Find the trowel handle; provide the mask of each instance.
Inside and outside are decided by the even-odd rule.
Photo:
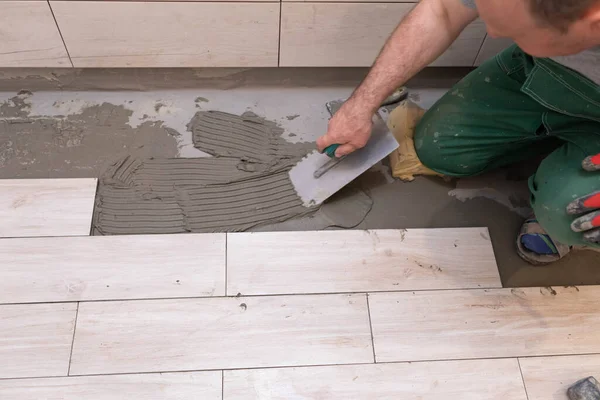
[[[335,158],[335,153],[340,144],[332,144],[324,149],[323,153],[327,154],[330,158]]]

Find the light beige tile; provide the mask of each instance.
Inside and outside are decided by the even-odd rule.
[[[224,400],[276,400],[299,399],[324,400],[396,400],[400,399],[439,400],[527,400],[516,358],[490,360],[449,361],[418,363],[354,365],[337,366],[225,371],[224,390]]]
[[[55,236],[86,236],[90,234],[92,216],[97,180],[90,178],[83,179],[0,179],[0,237]]]
[[[220,371],[205,372],[118,375],[35,379],[0,380],[0,398],[4,399],[33,400],[196,400],[221,400],[222,388],[222,379]]]
[[[80,307],[71,367],[71,375],[164,371],[243,368],[367,362],[372,362],[373,358],[366,300],[365,295],[330,295],[326,296],[288,296],[190,299],[91,303],[81,303]]]
[[[0,67],[72,67],[47,1],[1,1],[0,24],[2,28],[2,34],[0,42]]]
[[[391,1],[379,0],[280,0],[284,2],[297,3],[303,3],[301,2],[310,3],[395,3]],[[394,1],[397,3],[408,3],[414,5],[420,1],[418,0],[403,0],[401,1]]]
[[[589,376],[595,376],[596,379],[600,379],[600,355],[583,355],[579,356],[562,356],[531,358],[523,358],[519,359],[528,395],[530,400],[560,400],[567,399],[567,389],[578,381]],[[580,329],[587,329],[586,325],[581,325]]]
[[[401,20],[415,5],[410,3],[309,3],[295,3],[283,2],[282,7],[280,66],[341,67],[371,66],[386,40]],[[478,20],[468,26],[446,52],[431,65],[436,66],[472,66],[486,34],[484,23]]]
[[[377,293],[369,296],[370,310],[377,362],[507,357],[575,354],[600,352],[600,341],[597,333],[600,329],[600,286],[584,286],[577,288],[572,287],[474,290],[432,291],[401,293]]]
[[[73,63],[77,67],[255,67],[278,66],[279,3],[209,2],[146,2],[86,1],[50,1]]]
[[[241,2],[243,1],[237,0],[144,0],[144,2]],[[252,0],[252,2],[278,2],[281,0]],[[123,2],[138,2],[141,0],[117,0]],[[62,0],[65,1],[93,1],[91,0]],[[95,0],[98,1],[118,1],[116,0]],[[31,0],[23,0],[26,1],[33,1]],[[5,0],[0,0],[1,2]]]
[[[0,374],[0,378],[36,377],[41,376],[63,376],[67,375],[77,307],[77,303],[62,303],[60,304],[0,305],[0,312]]]
[[[321,293],[435,289],[484,288],[502,288],[487,228],[459,228],[455,229],[422,229],[400,230],[286,232],[254,233],[237,233],[228,235],[228,295],[240,293],[245,295],[268,294]]]
[[[223,296],[225,292],[225,234],[186,234],[182,235],[149,235],[4,239],[0,241],[0,263],[3,267],[0,282],[0,303],[52,302],[61,301],[137,299],[150,298]]]

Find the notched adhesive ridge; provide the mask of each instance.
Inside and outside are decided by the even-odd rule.
[[[311,143],[291,143],[282,138],[283,130],[274,122],[266,120],[249,111],[240,116],[218,111],[201,111],[196,113],[188,125],[188,130],[192,132],[192,138],[195,147],[216,157],[234,157],[273,165],[285,160],[300,158],[315,146]]]
[[[315,145],[310,143],[292,144],[281,138],[283,130],[273,123],[248,112],[240,116],[216,111],[203,111],[197,113],[187,127],[192,131],[195,147],[215,156],[211,158],[160,158],[140,159],[128,156],[111,165],[101,179],[96,201],[96,209],[94,217],[94,233],[103,235],[243,231],[253,227],[281,222],[316,211],[317,207],[306,208],[297,194],[289,177],[289,169]]]

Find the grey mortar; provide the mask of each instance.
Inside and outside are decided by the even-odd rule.
[[[109,167],[101,178],[97,197],[93,224],[95,234],[134,234],[239,231],[284,221],[313,213],[317,208],[304,207],[289,178],[288,172],[292,166],[315,146],[311,143],[292,144],[280,137],[284,131],[273,122],[265,120],[251,113],[246,113],[240,116],[214,111],[201,111],[196,114],[187,128],[193,133],[195,147],[215,156],[211,158],[162,158],[140,159],[133,157],[124,157]]]

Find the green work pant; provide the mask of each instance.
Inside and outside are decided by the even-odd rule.
[[[579,74],[551,60],[534,58],[526,54],[518,46],[513,46],[481,65],[455,86],[428,111],[418,125],[415,134],[415,149],[422,163],[433,170],[448,176],[461,177],[476,175],[494,168],[521,161],[543,154],[548,154],[530,180],[531,203],[538,221],[553,239],[569,245],[584,244],[581,234],[572,232],[569,225],[575,217],[566,214],[566,207],[573,199],[600,190],[600,173],[585,172],[580,164],[586,156],[600,153],[600,86]]]

